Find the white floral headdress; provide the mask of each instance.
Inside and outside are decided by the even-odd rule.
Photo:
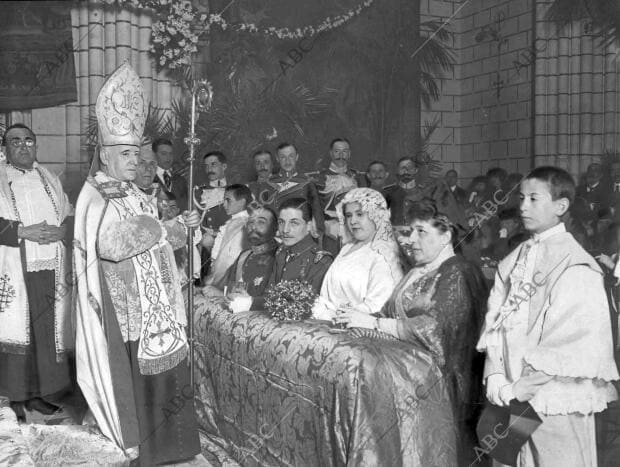
[[[392,227],[390,220],[390,213],[385,199],[381,193],[371,188],[356,188],[349,191],[343,198],[341,202],[337,205],[336,210],[339,220],[341,233],[346,241],[350,240],[351,236],[345,224],[344,205],[355,202],[359,203],[363,212],[366,212],[375,225],[376,231],[373,242],[379,240],[381,241],[394,242]]]

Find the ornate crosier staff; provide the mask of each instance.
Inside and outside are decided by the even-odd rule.
[[[192,92],[191,119],[189,135],[183,140],[189,149],[189,155],[188,200],[193,200],[195,149],[201,143],[200,139],[196,137],[195,130],[195,126],[197,118],[197,112],[203,112],[209,109],[212,103],[213,93],[211,85],[206,79],[194,81]],[[194,389],[194,301],[193,297],[194,289],[194,244],[193,240],[194,232],[194,228],[188,228],[188,295],[189,321],[188,325],[189,337],[190,386]]]

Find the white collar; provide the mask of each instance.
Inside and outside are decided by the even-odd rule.
[[[250,216],[249,215],[249,214],[246,209],[232,215],[231,218],[232,219],[237,219]]]
[[[162,168],[158,166],[156,172],[157,176],[163,179],[164,174],[166,174],[166,172],[169,176],[171,175],[171,171],[169,170],[165,170]]]
[[[214,187],[225,187],[227,186],[227,182],[225,177],[215,180],[211,181],[209,181],[209,186]]]
[[[349,175],[347,174],[348,170],[348,166],[341,167],[337,166],[332,162],[331,161],[329,168],[329,170],[342,175]]]
[[[437,269],[444,262],[455,255],[453,248],[446,248],[448,247],[442,249],[436,258],[430,262],[424,265],[417,267],[424,273]]]
[[[533,234],[532,239],[537,243],[543,241],[548,238],[552,236],[557,234],[566,232],[565,224],[561,221],[560,223],[550,228],[539,234]]]
[[[404,189],[412,189],[416,187],[416,180],[414,179],[407,183],[399,182],[399,186]]]
[[[21,174],[25,174],[34,172],[35,170],[39,165],[37,161],[34,161],[32,166],[30,169],[26,169],[20,168],[7,161],[5,166],[11,169],[12,169],[16,172]]]

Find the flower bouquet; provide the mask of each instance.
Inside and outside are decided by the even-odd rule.
[[[269,288],[265,295],[265,302],[266,308],[272,317],[281,321],[288,321],[303,320],[309,318],[312,313],[312,307],[318,296],[309,284],[298,280],[292,281],[283,281]]]

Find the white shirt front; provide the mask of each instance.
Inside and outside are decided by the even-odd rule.
[[[242,218],[246,218],[249,216],[247,211],[244,210],[231,216],[222,227],[219,231],[215,238],[211,256],[216,259],[220,252],[222,243],[227,234],[227,228],[231,223],[234,220]]]
[[[165,170],[162,168],[158,166],[157,168],[156,175],[162,185],[166,187],[167,190],[170,190],[171,186],[165,184],[165,175],[168,175],[170,181],[172,176],[172,175],[170,170]]]
[[[215,180],[209,181],[209,186],[218,188],[216,187],[224,188],[227,186],[227,182],[226,177]]]

